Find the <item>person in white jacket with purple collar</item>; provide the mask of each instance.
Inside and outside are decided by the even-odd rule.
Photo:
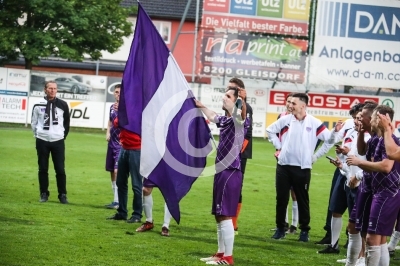
[[[299,213],[299,227],[301,231],[298,241],[309,242],[310,218],[309,199],[308,191],[311,177],[312,164],[320,157],[327,153],[333,145],[328,143],[331,133],[320,120],[309,114],[307,114],[306,109],[309,99],[308,95],[304,93],[297,93],[292,96],[290,104],[292,114],[284,116],[273,123],[266,129],[269,140],[274,145],[277,150],[276,154],[278,161],[276,172],[276,223],[277,229],[272,237],[275,239],[281,239],[285,237],[285,233],[284,229],[285,223],[286,209],[289,199],[289,191],[292,186],[297,198]],[[314,152],[318,139],[325,142],[314,154]],[[281,139],[278,138],[277,133],[280,133]]]

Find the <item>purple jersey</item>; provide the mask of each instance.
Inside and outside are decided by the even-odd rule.
[[[367,161],[371,161],[377,147],[379,140],[379,136],[378,138],[377,134],[373,134],[367,143],[366,157]],[[360,181],[359,190],[360,190],[365,193],[366,192],[371,192],[371,178],[372,180],[371,173],[370,173],[366,171],[363,171],[363,178],[361,182]]]
[[[374,194],[380,194],[389,195],[393,196],[397,194],[399,187],[399,180],[400,182],[399,174],[400,170],[398,162],[395,162],[391,170],[388,174],[379,172],[371,172],[371,187]],[[379,162],[385,160],[383,159],[388,159],[386,151],[384,142],[384,138],[380,137],[373,159],[374,162]],[[399,147],[400,142],[396,136],[392,134],[392,138]]]
[[[233,117],[217,116],[215,119],[216,125],[220,128],[219,143],[217,151],[216,164],[216,169],[217,173],[225,169],[236,169],[240,170],[240,152],[244,141],[245,127],[247,130],[249,122],[247,118],[243,124],[235,122]]]
[[[112,106],[111,104],[109,115],[109,121],[111,122],[110,131],[110,139],[108,143],[108,146],[111,148],[115,149],[119,149],[121,148],[120,139],[119,141],[120,130],[118,127],[114,127],[114,120],[117,118],[118,114],[118,110],[114,109],[114,103]]]

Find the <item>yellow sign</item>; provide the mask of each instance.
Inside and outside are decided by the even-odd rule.
[[[310,4],[310,0],[286,0],[288,1],[284,1],[284,8],[283,17],[289,19],[300,20],[304,21],[304,20],[308,21],[309,16]]]
[[[73,108],[83,103],[81,102],[70,102],[70,108]]]

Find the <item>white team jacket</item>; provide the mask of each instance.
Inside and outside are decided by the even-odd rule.
[[[299,166],[303,169],[312,169],[312,163],[318,158],[322,156],[334,145],[327,142],[331,136],[331,133],[320,120],[311,115],[307,114],[303,121],[298,121],[294,115],[290,114],[282,117],[272,124],[266,129],[269,140],[275,147],[277,149],[281,150],[278,159],[278,164],[285,165]],[[325,143],[320,147],[314,155],[314,151],[319,138]],[[278,139],[277,133],[281,134],[281,140]]]

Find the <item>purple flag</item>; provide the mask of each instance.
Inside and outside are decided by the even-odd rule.
[[[134,37],[129,57],[124,70],[119,107],[119,125],[124,128],[140,135],[142,139],[140,173],[151,181],[159,188],[174,219],[179,223],[180,219],[179,201],[187,194],[193,183],[202,172],[206,164],[206,157],[211,150],[210,135],[210,130],[200,110],[195,107],[194,98],[189,86],[171,53],[147,14],[139,2],[138,13]]]

